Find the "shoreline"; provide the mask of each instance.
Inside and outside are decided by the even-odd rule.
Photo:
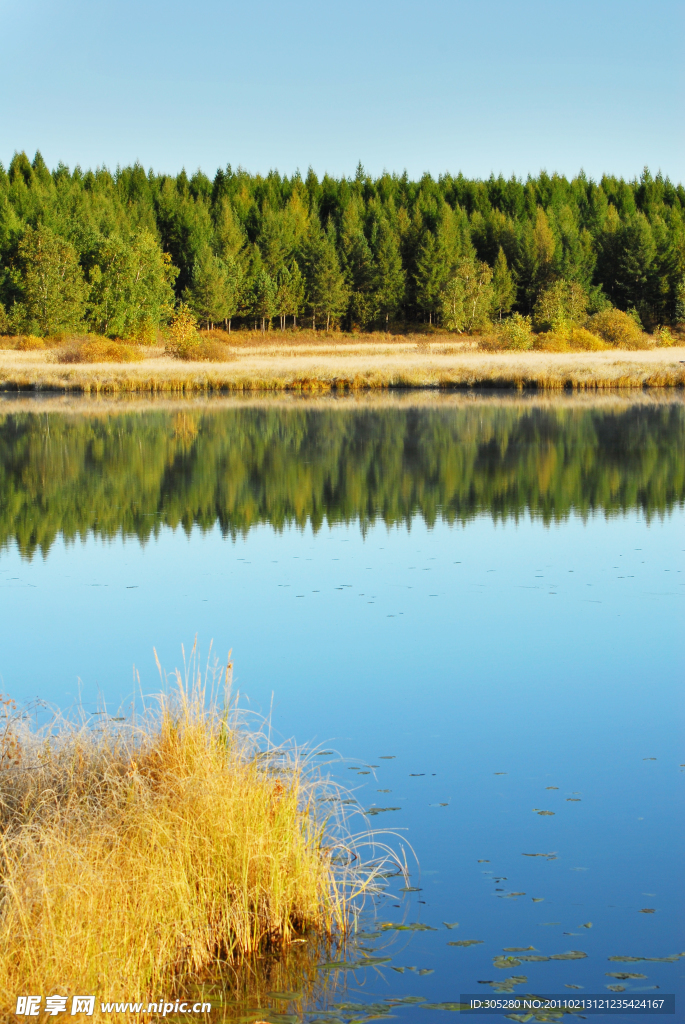
[[[337,346],[323,355],[291,349],[277,353],[236,352],[230,362],[187,362],[168,357],[160,350],[151,350],[142,361],[131,363],[57,363],[41,352],[0,351],[0,392],[47,392],[93,394],[178,394],[267,392],[326,393],[402,390],[468,390],[481,387],[497,390],[585,391],[615,389],[685,388],[685,347],[564,353],[528,352],[420,352],[360,351],[358,347]]]

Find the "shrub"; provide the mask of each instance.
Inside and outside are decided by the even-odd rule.
[[[32,351],[42,350],[46,348],[46,344],[44,339],[33,335],[25,335],[18,338],[15,346],[16,350],[25,352]]]
[[[569,332],[568,337],[570,348],[574,350],[589,351],[600,351],[605,350],[610,347],[602,338],[583,327],[573,326]]]
[[[561,326],[581,323],[585,316],[588,307],[589,299],[585,290],[577,282],[559,280],[541,294],[534,307],[533,320],[536,329],[545,331],[556,330]]]
[[[172,347],[168,346],[166,351],[174,357],[181,360],[197,362],[226,362],[235,360],[237,357],[228,345],[210,338],[202,338],[198,336],[176,344]]]
[[[654,335],[656,340],[656,344],[660,347],[670,347],[676,345],[678,342],[677,338],[671,332],[668,327],[660,326],[655,329]]]
[[[74,339],[63,346],[57,353],[57,361],[61,363],[70,363],[133,362],[143,360],[143,354],[136,348],[131,345],[96,336],[92,338]]]
[[[534,342],[531,318],[515,312],[512,316],[495,324],[495,335],[501,337],[501,345],[502,349],[527,350],[532,348]]]
[[[651,346],[651,342],[643,332],[637,322],[635,316],[617,309],[613,308],[596,313],[588,319],[586,326],[591,332],[597,335],[610,345],[614,347],[633,349],[647,348]]]

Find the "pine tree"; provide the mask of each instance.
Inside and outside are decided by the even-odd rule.
[[[399,247],[399,240],[386,221],[381,221],[376,263],[375,286],[376,304],[380,314],[384,317],[386,331],[390,319],[395,317],[398,313],[405,294],[405,277]]]
[[[433,232],[427,231],[419,251],[416,263],[417,268],[415,277],[417,302],[424,313],[428,315],[429,323],[436,317],[441,307],[441,299],[449,269],[446,265],[444,249],[440,246]]]
[[[493,303],[493,311],[501,321],[502,315],[510,312],[516,295],[516,286],[503,249],[500,245],[494,265],[492,281]]]
[[[276,299],[277,314],[281,317],[281,329],[285,328],[287,316],[291,315],[293,319],[293,327],[297,325],[297,317],[304,304],[305,296],[305,282],[297,263],[294,259],[288,267],[283,267],[279,275]]]
[[[305,256],[308,302],[312,312],[313,329],[316,329],[316,318],[321,315],[326,317],[326,331],[330,329],[330,320],[344,313],[347,305],[348,292],[332,238],[322,232],[317,235],[312,236],[306,250]]]
[[[216,322],[228,319],[231,312],[230,305],[230,296],[231,284],[229,270],[226,264],[211,252],[208,246],[201,251],[194,265],[190,286],[185,289],[183,297],[198,320],[205,323],[210,330]]]

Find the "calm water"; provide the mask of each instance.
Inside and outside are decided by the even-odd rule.
[[[137,405],[7,399],[0,404],[0,678],[3,690],[21,701],[39,697],[67,707],[80,702],[91,708],[102,693],[112,707],[128,706],[135,667],[146,692],[158,687],[152,647],[169,670],[181,662],[180,643],[233,651],[237,685],[256,711],[271,712],[275,733],[340,753],[330,772],[343,780],[363,808],[396,808],[371,817],[372,824],[395,830],[418,856],[410,893],[400,893],[398,879],[377,908],[378,921],[427,925],[435,930],[387,931],[366,945],[392,958],[390,964],[340,974],[344,1000],[366,1004],[405,996],[446,1003],[514,977],[513,992],[609,993],[612,983],[633,994],[685,993],[685,960],[618,962],[609,957],[663,958],[683,951],[683,605],[685,594],[685,406],[682,399],[521,399],[489,397],[414,399],[396,400],[229,402]],[[534,956],[580,951],[584,958],[495,965],[506,947],[530,947]],[[403,1021],[447,1020],[445,1013],[409,1003],[392,1010]],[[360,1019],[364,1013],[338,1008],[338,1020]]]

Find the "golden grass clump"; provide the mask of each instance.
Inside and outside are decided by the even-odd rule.
[[[582,327],[573,324],[561,328],[537,334],[534,341],[534,349],[539,351],[554,352],[589,351],[603,351],[609,349],[610,345],[597,335]]]
[[[23,352],[44,350],[46,347],[45,339],[32,335],[26,335],[24,336],[19,336],[16,341],[15,347],[17,351],[23,351]]]
[[[0,846],[4,896],[0,917],[0,990],[5,1006],[25,992],[99,993],[103,999],[153,1000],[161,993],[181,993],[242,958],[286,948],[294,937],[310,930],[327,941],[345,931],[351,901],[373,883],[373,869],[365,877],[341,874],[332,854],[346,841],[335,837],[317,813],[323,784],[299,752],[271,749],[264,735],[249,731],[232,703],[210,699],[206,679],[194,667],[160,698],[157,710],[125,724],[104,714],[94,716],[97,726],[61,720],[42,733],[32,732],[6,714],[0,740]]]
[[[207,338],[198,335],[192,338],[181,340],[166,350],[176,359],[192,362],[225,362],[234,361],[237,357],[228,345],[211,337]]]
[[[57,350],[57,361],[64,364],[73,363],[126,363],[143,361],[144,356],[137,347],[118,341],[95,335],[71,338]]]

